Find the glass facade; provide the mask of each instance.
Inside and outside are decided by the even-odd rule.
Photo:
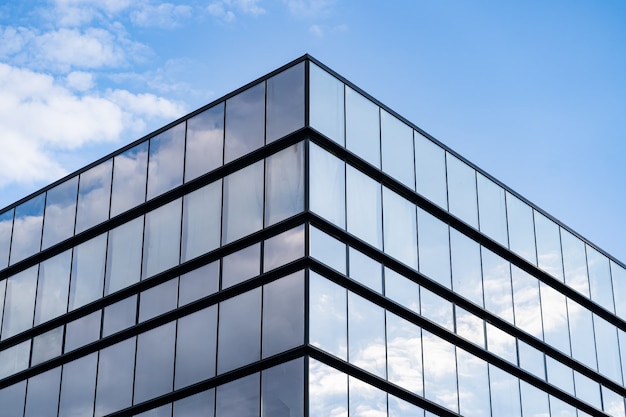
[[[307,55],[0,211],[0,415],[23,417],[84,417],[127,416],[158,417],[302,417],[517,416],[522,417],[625,416],[626,332],[626,267],[309,56]]]

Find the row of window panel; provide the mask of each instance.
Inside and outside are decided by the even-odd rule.
[[[440,284],[569,355],[620,383],[622,379],[617,328],[572,300],[497,255],[399,195],[311,143],[310,206],[311,210],[369,244],[395,258]],[[330,251],[328,243],[317,245],[311,243],[312,253],[316,246],[336,260],[327,260],[339,271],[346,271],[346,259],[338,257],[346,251]],[[597,323],[595,330],[598,349],[596,358],[596,348],[590,335],[595,334],[592,320]],[[330,197],[336,205],[325,204]],[[337,241],[342,248],[346,245]]]
[[[311,83],[310,114],[311,126],[373,165],[501,244],[561,281],[566,283],[610,311],[618,314],[626,319],[626,304],[613,302],[626,296],[626,270],[549,219],[474,169],[341,82],[316,66],[311,64]],[[335,186],[337,192],[344,185],[349,188],[356,180],[348,168],[346,181],[340,180],[341,174],[336,167],[328,173],[341,182]],[[372,205],[376,196],[370,193],[366,201]],[[347,228],[350,228],[351,212],[348,206]],[[361,186],[367,187],[366,181],[361,180]],[[322,165],[333,165],[328,160]],[[372,239],[381,238],[371,234]],[[340,224],[346,221],[338,218]]]
[[[56,368],[28,379],[28,388],[24,397],[25,380],[0,391],[0,401],[5,411],[22,409],[26,400],[24,417],[56,417],[60,398],[60,416],[102,416],[151,399],[279,353],[304,343],[304,272],[300,271],[148,331]],[[60,374],[63,373],[63,385],[59,391]],[[23,415],[17,412],[8,415]]]
[[[263,241],[263,245],[257,243],[226,256],[220,261],[213,262],[187,273],[117,302],[97,311],[6,349],[0,351],[0,379],[4,378],[35,365],[88,344],[185,305],[247,280],[304,256],[304,226],[299,226]]]
[[[490,404],[497,409],[510,409],[515,406],[518,412],[510,415],[519,415],[519,397],[516,405],[501,397],[499,393],[490,392],[488,379],[488,363],[355,294],[311,272],[310,279],[310,343],[377,376],[462,415],[490,416]],[[572,370],[553,360],[547,362],[549,375],[548,381],[600,410],[620,410],[616,415],[624,415],[624,399],[617,394],[576,372],[576,390]],[[520,361],[528,361],[528,365],[535,368],[543,366],[543,354],[527,346],[527,350],[520,349]],[[547,394],[537,390],[540,402],[549,400]],[[572,390],[565,385],[568,371]],[[505,415],[493,410],[493,416]],[[530,352],[528,357],[523,357],[525,351]]]
[[[5,300],[1,337],[3,340],[40,323],[75,309],[151,276],[208,252],[302,211],[304,207],[303,143],[299,143],[242,169],[107,232],[12,276],[0,283],[0,300]]]
[[[0,215],[0,270],[100,223],[216,168],[304,126],[304,64],[300,63],[270,78],[134,147],[84,172]]]

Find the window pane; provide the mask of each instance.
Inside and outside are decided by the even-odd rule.
[[[26,379],[16,384],[10,386],[6,388],[0,389],[0,402],[2,406],[3,413],[5,413],[9,416],[19,416],[23,415],[26,390]]]
[[[99,352],[99,358],[96,397],[95,416],[100,417],[129,406],[132,404],[133,376],[135,361],[135,345],[136,338],[132,338],[103,349]]]
[[[261,416],[267,416],[304,417],[304,360],[300,358],[268,369],[264,370],[261,377],[262,383],[261,391],[262,407]]]
[[[219,272],[220,264],[218,260],[209,264],[203,266],[181,276],[179,286],[179,307],[214,293],[218,291],[219,285]]]
[[[489,365],[489,372],[491,399],[492,415],[506,417],[521,417],[519,390],[519,380],[506,372],[490,364]]]
[[[216,341],[217,333],[217,307],[215,305],[184,317],[178,320],[176,348],[175,389],[183,387],[215,376],[216,353],[217,345]]]
[[[45,193],[41,193],[28,201],[16,207],[12,238],[10,260],[10,264],[14,264],[34,254],[39,251],[41,239],[45,197]]]
[[[350,166],[347,166],[346,176],[347,202],[347,231],[378,249],[382,249],[382,214],[381,185],[364,174]]]
[[[223,373],[251,363],[260,359],[261,319],[261,288],[257,288],[251,291],[239,295],[220,303],[219,309],[218,362],[218,373]]]
[[[173,403],[173,417],[214,417],[215,397],[215,389],[212,389],[184,398]]]
[[[64,365],[63,370],[59,410],[59,417],[67,417],[90,416],[93,414],[97,363],[98,356],[97,352]]]
[[[421,286],[420,291],[420,299],[421,315],[431,321],[440,325],[451,331],[454,331],[453,304],[449,301]]]
[[[408,309],[409,309],[420,315],[420,286],[416,283],[405,277],[397,272],[385,267],[385,296]]]
[[[515,321],[516,326],[537,337],[543,339],[539,290],[538,280],[524,271],[513,265],[512,270],[512,280]]]
[[[60,355],[62,352],[63,334],[64,326],[61,326],[33,338],[32,352],[31,357],[31,366],[33,366],[46,361]]]
[[[354,417],[387,416],[387,396],[385,392],[349,375],[348,379],[349,385],[349,416]]]
[[[447,169],[448,195],[449,209],[450,213],[456,216],[473,227],[478,228],[477,198],[476,183],[476,175],[475,170],[449,153],[446,153]]]
[[[288,69],[267,80],[267,110],[266,143],[269,143],[304,126],[304,63],[300,63]]]
[[[118,155],[114,159],[114,167],[111,202],[111,218],[145,201],[148,154],[148,140]]]
[[[416,270],[418,269],[418,251],[416,231],[417,230],[415,205],[387,188],[383,186],[384,240],[384,251],[402,262],[408,266]]]
[[[103,293],[104,276],[105,268],[105,258],[107,238],[106,233],[75,247],[72,264],[72,269],[70,287],[69,310],[73,310],[97,299],[102,297]]]
[[[458,412],[457,373],[455,351],[455,346],[423,330],[424,380],[424,389],[426,398],[453,411]]]
[[[260,374],[256,373],[219,386],[216,388],[216,417],[258,417],[260,414]]]
[[[348,416],[348,379],[347,375],[316,360],[311,358],[309,361],[308,389],[309,393],[309,417],[323,417],[334,416],[343,417]]]
[[[300,271],[263,286],[263,291],[262,348],[263,358],[265,358],[303,344],[304,340],[304,272]]]
[[[177,199],[146,214],[145,220],[143,259],[142,278],[150,277],[174,266],[178,264],[179,260],[181,221],[181,199]]]
[[[187,120],[186,154],[185,169],[185,183],[222,165],[223,153],[224,117],[224,103],[222,102]]]
[[[415,132],[415,154],[416,180],[417,192],[441,207],[447,209],[446,161],[445,158],[445,151],[437,145],[417,132]]]
[[[29,367],[29,362],[31,347],[31,341],[30,339],[23,342],[0,351],[0,379],[4,378],[26,369]]]
[[[544,353],[520,340],[518,340],[518,345],[519,367],[531,373],[544,381],[546,379],[545,370],[545,357]]]
[[[460,336],[483,348],[485,347],[485,341],[484,320],[463,309],[458,306],[455,306],[455,311],[456,333]]]
[[[268,226],[285,219],[304,210],[304,159],[303,150],[304,144],[301,142],[271,156],[266,159],[266,191],[265,224]]]
[[[312,226],[309,226],[309,235],[310,243],[309,248],[311,256],[330,267],[344,274],[346,273],[346,246],[344,243],[317,229]]]
[[[60,384],[61,368],[59,367],[28,379],[27,397],[24,417],[56,417],[57,413]]]
[[[37,325],[59,316],[67,312],[67,305],[70,277],[70,273],[72,250],[67,251],[48,259],[40,264],[38,283],[36,307],[34,324]]]
[[[563,272],[563,267],[561,253],[561,245],[558,225],[538,212],[534,211],[538,264],[539,267],[553,276],[562,282],[564,281]]]
[[[233,253],[224,257],[222,261],[222,289],[224,289],[244,281],[250,278],[256,277],[260,272],[260,243],[258,243]]]
[[[4,316],[2,324],[2,341],[32,327],[33,323],[38,266],[36,265],[30,268],[16,274],[7,279],[5,304],[4,309]]]
[[[100,335],[101,317],[101,309],[85,316],[68,323],[66,327],[64,351],[67,352],[83,346],[99,339]]]
[[[104,311],[102,336],[105,337],[132,326],[136,324],[137,299],[137,295],[132,296],[105,307]]]
[[[268,271],[303,257],[305,252],[304,243],[305,236],[304,229],[304,225],[301,225],[268,239],[264,241],[263,256],[263,270]]]
[[[6,268],[8,264],[10,248],[13,223],[13,218],[14,210],[11,210],[0,214],[0,270]]]
[[[389,394],[388,397],[388,417],[424,417],[424,410],[412,404]]]
[[[381,110],[382,161],[383,171],[387,173],[405,185],[411,190],[415,190],[414,158],[413,139],[413,129],[385,111]]]
[[[594,334],[592,312],[570,299],[567,299],[567,305],[569,317],[569,328],[571,341],[572,357],[588,366],[592,369],[597,370],[596,351],[594,341],[589,335]]]
[[[617,315],[621,317],[622,319],[626,319],[626,303],[618,301],[626,299],[626,269],[618,265],[618,264],[611,260],[610,264],[611,266],[611,271],[612,281],[614,293],[614,297],[616,301],[616,309]]]
[[[343,146],[344,142],[344,84],[317,66],[311,63],[309,77],[309,100],[310,126],[334,141]]]
[[[388,380],[393,383],[418,395],[423,396],[422,340],[420,328],[413,324],[391,313],[387,312],[386,316],[387,358]]]
[[[43,232],[42,249],[47,248],[72,236],[74,232],[74,225],[76,213],[76,205],[78,186],[78,175],[47,191],[44,228]]]
[[[545,342],[568,355],[570,354],[570,345],[568,327],[568,319],[566,301],[566,297],[558,291],[541,282],[540,284],[541,306],[544,331],[544,338]]]
[[[482,232],[502,245],[508,248],[508,236],[506,216],[506,208],[505,193],[502,187],[498,185],[481,174],[477,172],[477,183],[480,229]]]
[[[309,294],[310,301],[309,334],[309,340],[310,344],[345,360],[347,359],[347,293],[346,289],[323,278],[319,275],[311,271],[310,273]]]
[[[488,370],[488,363],[468,353],[461,349],[457,349],[457,353],[460,414],[467,416],[482,416],[491,417],[490,406]]]
[[[452,285],[453,291],[472,301],[479,306],[483,306],[483,297],[481,268],[480,245],[476,242],[462,234],[454,229],[450,229],[450,236],[451,265],[452,273]]]
[[[187,261],[217,248],[220,246],[221,221],[222,197],[222,181],[218,180],[204,187],[184,196],[183,209],[182,262]]]
[[[589,280],[591,296],[591,299],[603,307],[611,312],[615,311],[614,306],[609,261],[607,257],[601,254],[590,246],[586,245],[588,270],[589,272]]]
[[[506,193],[509,234],[509,241],[510,249],[533,264],[537,264],[536,256],[535,241],[533,218],[533,213],[531,207],[509,193]]]
[[[345,90],[346,110],[346,148],[378,168],[381,166],[380,147],[380,123],[379,110],[378,106],[346,85]]]
[[[127,287],[139,281],[141,274],[141,260],[143,237],[144,217],[142,216],[109,231],[107,258],[106,276],[105,283],[105,296]]]
[[[615,326],[602,318],[594,314],[593,318],[598,362],[598,369],[601,374],[620,384],[622,383],[622,377],[617,330]]]
[[[265,96],[265,83],[262,82],[252,87],[251,87],[226,101],[225,143],[224,162],[228,163],[250,152],[263,146],[264,142]]]
[[[156,136],[150,139],[149,151],[148,174],[147,197],[148,200],[174,188],[175,187],[182,184],[183,174],[185,134],[185,123],[183,122]]]
[[[497,355],[513,364],[517,365],[517,361],[516,338],[489,323],[486,323],[486,327],[487,349],[491,352]]]
[[[522,414],[525,416],[546,416],[550,415],[548,400],[548,395],[544,392],[524,381],[520,381],[521,400],[522,408]]]
[[[223,217],[222,243],[229,243],[261,229],[263,225],[263,161],[259,161],[254,164],[240,170],[224,178]]]
[[[561,237],[562,245],[565,280],[566,284],[573,288],[577,291],[589,297],[589,283],[587,273],[586,255],[584,243],[566,230],[561,228]]]
[[[350,247],[348,248],[349,256],[349,276],[354,280],[377,292],[382,294],[382,266],[379,262],[372,259],[358,251]]]
[[[596,382],[581,374],[575,371],[574,374],[576,392],[576,396],[580,399],[590,404],[598,409],[601,409],[600,385]]]
[[[133,403],[137,404],[171,391],[173,385],[174,359],[176,323],[171,322],[137,336],[137,351],[135,375],[134,396]]]
[[[485,308],[510,323],[514,323],[513,316],[512,291],[511,286],[510,264],[506,261],[482,246],[481,251]]]
[[[385,335],[385,314],[384,309],[349,291],[348,296],[348,345],[349,349],[348,354],[348,358],[349,362],[361,368],[382,378],[386,378],[386,358]]]
[[[423,210],[418,209],[418,227],[419,225],[418,237],[419,257],[420,263],[419,268],[420,272],[447,288],[451,288],[450,258],[449,237],[448,225]]]
[[[309,150],[310,154],[309,180],[310,184],[310,210],[341,228],[345,228],[345,163],[311,142]],[[334,204],[327,204],[330,200]]]
[[[111,192],[112,161],[108,160],[103,163],[81,174],[80,173],[75,233],[77,234],[108,219],[109,217],[109,207]]]
[[[172,310],[177,307],[178,283],[178,278],[174,278],[140,293],[139,323],[145,321]]]
[[[574,385],[573,372],[571,368],[552,358],[546,355],[546,367],[547,381],[551,384],[559,388],[572,395],[574,395]]]

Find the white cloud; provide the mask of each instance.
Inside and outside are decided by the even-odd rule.
[[[17,53],[24,48],[24,47],[31,39],[35,37],[35,33],[30,29],[22,27],[0,27],[0,57],[7,57]]]
[[[130,16],[133,23],[140,26],[149,27],[151,26],[165,28],[173,28],[179,26],[179,20],[183,18],[189,18],[192,14],[192,9],[190,6],[182,5],[176,5],[169,3],[163,3],[155,6],[151,5],[146,5],[138,9],[131,12]]]
[[[304,17],[323,17],[329,15],[335,3],[335,0],[283,0],[283,3],[287,5],[291,13],[297,16]]]
[[[90,89],[94,86],[93,75],[89,73],[80,71],[73,71],[66,76],[66,83],[67,87],[73,90],[80,91],[86,91]]]
[[[79,26],[89,23],[96,18],[103,15],[112,16],[129,8],[134,3],[130,0],[53,0],[54,7],[53,11],[54,21],[61,26]]]
[[[221,19],[226,22],[233,22],[236,18],[236,12],[249,15],[258,16],[266,13],[266,10],[259,5],[260,0],[218,0],[213,2],[207,7],[207,11],[212,15]]]
[[[322,29],[319,25],[315,24],[309,28],[309,32],[314,35],[318,37],[323,37],[324,33]]]

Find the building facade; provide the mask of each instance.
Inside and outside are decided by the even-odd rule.
[[[626,346],[626,267],[311,57],[304,56],[0,211],[0,415],[14,417],[102,417],[106,416],[179,417],[262,417],[624,416]]]

